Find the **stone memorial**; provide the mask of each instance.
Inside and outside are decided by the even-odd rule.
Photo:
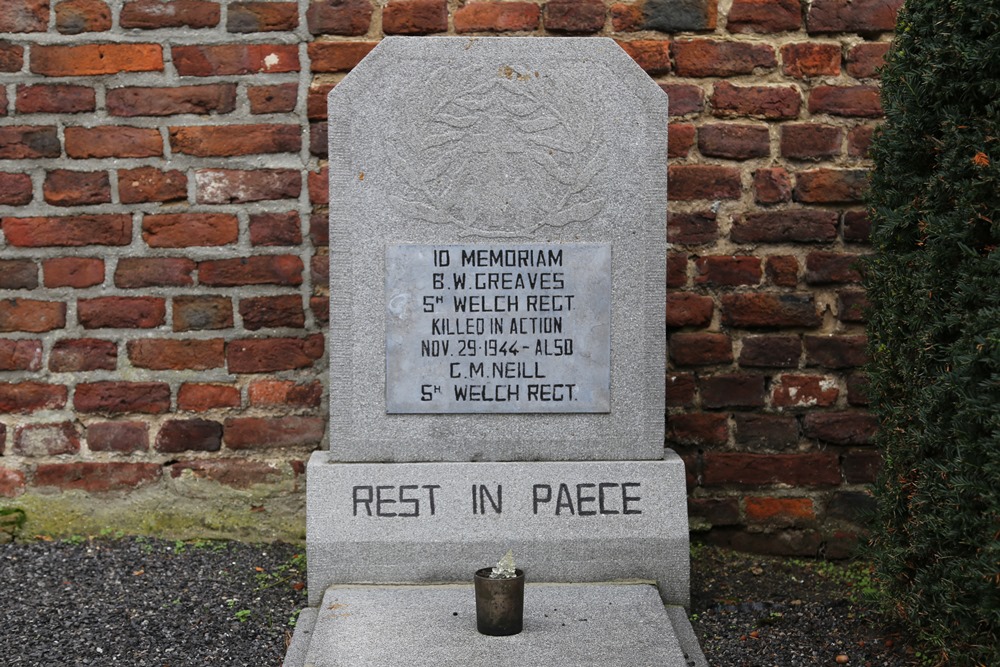
[[[684,463],[664,443],[667,98],[613,40],[599,38],[388,38],[384,40],[330,93],[330,449],[314,453],[307,466],[308,608],[302,612],[284,665],[291,667],[370,664],[497,665],[705,665],[684,610],[690,592]],[[510,548],[526,573],[523,632],[507,638],[478,635],[471,576]]]

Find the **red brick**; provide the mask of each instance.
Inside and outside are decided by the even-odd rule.
[[[834,43],[803,42],[786,44],[781,47],[782,71],[785,75],[799,79],[805,79],[824,76],[836,76],[840,74],[841,64],[841,45]]]
[[[96,94],[94,89],[87,86],[67,84],[55,84],[49,85],[38,84],[34,85],[18,85],[16,91],[15,107],[18,114],[43,113],[50,113],[63,114],[91,112],[96,109]]]
[[[694,144],[696,132],[695,125],[688,123],[671,123],[668,132],[668,158],[686,158]]]
[[[288,285],[298,285],[302,283],[303,264],[299,257],[292,255],[263,255],[248,257],[205,261],[198,264],[199,278],[202,285],[223,286],[236,286],[265,284]]]
[[[382,21],[383,32],[387,35],[419,35],[448,31],[448,13],[447,0],[390,0],[383,10]]]
[[[829,407],[835,403],[840,393],[835,381],[830,378],[821,376],[784,374],[778,377],[776,382],[772,385],[771,404],[780,409],[790,408]]]
[[[703,477],[705,486],[734,485],[757,487],[778,484],[789,485],[795,487],[824,487],[841,485],[841,478],[837,455],[832,453],[762,454],[740,453],[721,453],[707,452],[705,456]]]
[[[114,282],[117,287],[126,288],[139,288],[169,286],[191,286],[194,282],[193,275],[196,265],[194,261],[187,258],[175,257],[124,257],[119,259],[114,276]]]
[[[0,289],[33,289],[38,286],[38,270],[34,261],[29,259],[18,259],[4,260],[0,259]]]
[[[310,218],[310,229],[309,234],[311,243],[317,247],[329,245],[329,223],[327,215],[323,213],[314,213]]]
[[[148,450],[149,442],[149,427],[147,423],[138,421],[123,421],[119,422],[99,422],[88,425],[86,429],[86,437],[88,446],[91,452],[110,452],[126,454]]]
[[[455,11],[453,17],[456,33],[479,32],[534,31],[538,26],[540,14],[540,6],[527,2],[469,2]]]
[[[298,199],[302,188],[301,175],[299,171],[290,169],[267,169],[245,170],[223,169],[202,169],[195,172],[196,192],[196,199],[199,203],[210,204],[228,204],[285,199]]]
[[[688,498],[688,511],[689,521],[694,531],[694,525],[701,524],[707,524],[712,527],[736,525],[740,523],[738,500],[732,498]]]
[[[324,159],[328,157],[328,123],[324,122],[315,123],[310,123],[310,154],[319,158]]]
[[[878,69],[884,65],[884,58],[890,47],[890,42],[870,42],[856,45],[848,51],[846,62],[847,73],[854,78],[878,78]]]
[[[844,454],[842,466],[846,482],[853,484],[871,484],[875,482],[879,471],[882,465],[882,460],[879,452],[871,450],[852,450]]]
[[[546,30],[556,32],[579,33],[594,33],[604,29],[606,8],[601,0],[550,0],[544,5],[543,23]]]
[[[106,94],[106,107],[110,115],[123,117],[146,116],[163,116],[183,114],[195,114],[200,115],[229,113],[235,109],[236,99],[236,85],[231,83],[179,86],[170,88],[164,87],[121,87],[108,90]]]
[[[667,378],[666,387],[666,405],[669,407],[693,407],[695,398],[696,386],[694,376],[690,374],[684,373],[682,374],[669,374]]]
[[[228,5],[227,22],[227,31],[231,33],[248,33],[282,31],[294,31],[298,24],[298,6],[292,2],[233,2]]]
[[[807,203],[853,203],[862,201],[868,185],[867,170],[861,169],[831,169],[821,168],[797,173],[796,185],[793,191],[793,198],[797,201]]]
[[[38,464],[34,476],[34,485],[40,487],[57,487],[64,490],[75,490],[93,493],[128,490],[147,485],[158,480],[161,475],[161,465],[157,463],[99,462],[75,462],[71,463]]]
[[[200,295],[196,296],[175,296],[172,301],[173,331],[204,330],[211,330],[231,328],[234,323],[232,304],[229,297],[221,296]]]
[[[866,322],[866,311],[869,305],[864,291],[858,290],[842,290],[837,292],[837,306],[838,318],[841,322],[854,323],[862,323]]]
[[[697,413],[669,414],[666,424],[666,440],[669,445],[706,446],[724,446],[728,441],[729,432],[726,414]]]
[[[49,370],[56,372],[77,372],[99,370],[117,370],[117,344],[112,341],[96,339],[63,339],[55,342],[49,357]]]
[[[42,410],[60,409],[66,405],[68,394],[66,386],[30,381],[17,383],[0,382],[0,413],[28,414]]]
[[[350,41],[348,42],[311,42],[307,47],[313,73],[340,72],[348,72],[361,61],[379,42],[364,42]]]
[[[670,45],[666,40],[632,40],[617,42],[626,52],[642,69],[651,74],[664,74],[669,72],[671,68]]]
[[[714,303],[711,297],[688,293],[678,292],[668,295],[666,310],[666,323],[667,327],[702,326],[707,326],[711,321],[714,308]]]
[[[736,444],[748,448],[765,448],[775,450],[789,449],[797,446],[799,439],[799,432],[798,421],[794,416],[753,413],[735,413],[733,417],[735,427],[734,431]]]
[[[5,3],[3,9],[0,13],[0,32],[16,33],[37,32],[45,32],[48,24],[50,8],[50,0],[18,0],[11,3]]]
[[[659,84],[661,89],[668,94],[669,102],[669,116],[681,116],[700,113],[704,110],[704,91],[701,87],[691,84]]]
[[[675,64],[675,72],[678,76],[691,77],[728,77],[743,74],[752,74],[757,68],[768,69],[776,67],[777,63],[774,51],[770,45],[746,42],[702,40],[682,40],[673,42],[671,49]]]
[[[614,32],[636,32],[644,29],[645,19],[642,4],[634,3],[617,2],[609,7],[609,11],[612,23],[612,28]]]
[[[232,373],[261,373],[312,367],[324,354],[324,341],[322,335],[317,334],[303,338],[275,338],[239,339],[231,341],[227,347],[228,370]]]
[[[686,286],[688,281],[687,274],[688,257],[684,254],[678,253],[669,253],[667,261],[667,271],[666,282],[668,288],[677,288]]]
[[[788,210],[751,213],[735,218],[731,233],[732,240],[737,243],[747,243],[818,242],[828,242],[836,239],[837,227],[837,217],[835,212],[816,210],[794,210]]]
[[[754,201],[760,204],[774,204],[790,201],[791,197],[791,181],[787,171],[781,167],[772,167],[755,170],[753,174]]]
[[[723,325],[744,328],[805,327],[816,327],[820,325],[821,319],[816,307],[814,296],[810,294],[739,293],[721,295],[722,313]]]
[[[865,412],[814,412],[806,415],[803,420],[803,431],[807,437],[831,444],[838,445],[865,445],[870,444],[877,429],[877,419],[872,415]]]
[[[19,72],[23,67],[24,48],[19,45],[15,45],[8,42],[0,41],[0,72],[9,73]]]
[[[23,472],[5,467],[0,467],[0,497],[14,498],[24,493],[26,487],[25,480],[25,476]]]
[[[732,342],[727,334],[698,332],[696,333],[675,333],[670,336],[668,346],[670,359],[678,366],[685,366],[727,364],[733,361]]]
[[[98,297],[90,299],[79,299],[77,306],[77,313],[80,324],[86,329],[107,328],[152,328],[165,324],[165,299],[155,297]]]
[[[903,5],[903,0],[814,0],[809,6],[806,22],[807,31],[811,34],[844,32],[871,33],[892,31],[895,27],[897,10]]]
[[[706,284],[716,286],[728,286],[755,285],[759,283],[762,275],[760,258],[750,256],[704,256],[696,259],[695,264],[697,272],[695,279],[696,284]]]
[[[61,302],[46,301],[29,299],[2,299],[0,303],[0,332],[12,332],[19,331],[35,333],[40,333],[65,327],[66,321],[66,304]]]
[[[843,217],[843,234],[845,242],[866,243],[870,243],[871,222],[867,215],[867,211],[862,210],[858,211],[845,211]]]
[[[135,2],[126,2],[121,11],[120,24],[122,28],[152,29],[169,28],[209,28],[218,25],[220,18],[219,3],[200,0],[139,0]]]
[[[250,243],[255,246],[284,246],[297,245],[302,242],[302,237],[299,214],[293,210],[283,213],[267,213],[251,214],[249,222]]]
[[[731,116],[743,116],[773,120],[797,118],[801,107],[801,95],[798,88],[790,86],[738,86],[725,82],[719,82],[714,85],[712,99],[713,115],[724,117]]]
[[[806,335],[804,339],[807,365],[818,365],[824,368],[838,370],[863,366],[868,360],[866,351],[867,339],[865,335]]]
[[[33,187],[30,175],[18,173],[4,173],[0,172],[0,205],[17,206],[22,206],[31,202],[33,195]]]
[[[179,76],[217,76],[298,72],[300,67],[297,45],[291,44],[217,44],[209,45],[172,46],[173,62]]]
[[[709,409],[728,408],[737,408],[750,409],[763,407],[765,403],[765,384],[763,376],[751,374],[741,373],[737,374],[723,374],[700,378],[700,383],[702,406]]]
[[[797,526],[814,521],[816,517],[813,501],[809,498],[797,497],[755,497],[751,496],[744,498],[745,515],[748,521],[755,523],[765,523],[772,526],[781,527]]]
[[[875,127],[871,125],[860,125],[850,129],[848,133],[848,155],[851,157],[867,159],[872,142]]]
[[[110,180],[107,172],[102,171],[94,172],[85,172],[61,169],[47,171],[43,186],[43,195],[47,203],[56,206],[74,206],[105,203],[111,203],[111,193]]]
[[[675,201],[698,200],[739,199],[742,189],[740,172],[737,168],[715,165],[683,164],[669,166],[668,179],[670,186],[668,190],[669,199]]]
[[[835,283],[860,283],[861,277],[858,267],[862,257],[855,255],[832,252],[812,252],[807,256],[805,280],[808,285],[821,285]]]
[[[799,0],[734,0],[728,15],[727,28],[730,32],[739,33],[772,33],[799,30],[802,25],[801,8]]]
[[[257,484],[266,484],[278,482],[282,477],[281,470],[271,463],[232,458],[206,460],[202,459],[178,461],[170,465],[170,475],[175,478],[180,477],[185,471],[189,471],[192,476],[199,479],[205,479],[237,489],[248,489]]]
[[[301,128],[297,125],[230,125],[209,126],[169,127],[170,144],[174,153],[192,155],[202,157],[227,157],[257,154],[286,153],[297,153],[301,147]]]
[[[306,14],[309,31],[312,35],[323,34],[329,34],[349,36],[358,36],[366,34],[370,27],[373,10],[370,0],[312,0]]]
[[[329,176],[328,167],[324,166],[320,170],[308,172],[308,186],[310,198],[310,202],[315,205],[327,205],[329,202]]]
[[[811,114],[826,114],[849,117],[868,117],[873,118],[882,116],[883,112],[878,87],[870,85],[844,86],[818,86],[812,89],[809,95],[808,109]]]
[[[42,265],[45,286],[51,288],[67,287],[74,288],[82,288],[100,285],[104,279],[104,260],[96,258],[61,257],[43,260]]]
[[[250,105],[251,114],[285,113],[294,111],[297,103],[298,95],[298,83],[293,83],[264,86],[250,86],[247,90],[247,94]]]
[[[6,126],[0,128],[0,159],[23,159],[56,158],[61,156],[61,148],[57,133],[56,128],[51,126]]]
[[[177,404],[180,410],[199,412],[220,408],[240,407],[241,403],[240,392],[238,388],[230,385],[189,383],[183,383],[178,391]]]
[[[844,136],[843,129],[839,127],[814,123],[785,124],[781,128],[781,155],[786,158],[805,160],[817,160],[834,157],[840,154]]]
[[[248,298],[240,301],[239,310],[245,330],[257,330],[263,328],[282,327],[303,328],[305,320],[301,297],[297,295],[283,295]]]
[[[162,48],[159,44],[146,44],[131,43],[125,44],[45,45],[36,45],[32,47],[30,64],[30,70],[37,75],[60,77],[110,75],[122,72],[140,72],[163,71],[164,67]]]
[[[105,381],[103,382],[81,383],[77,385],[74,397],[74,408],[82,412],[117,413],[129,413],[160,414],[170,411],[170,387],[164,382],[121,382]]]
[[[129,204],[151,202],[160,202],[183,201],[187,196],[187,178],[184,172],[180,170],[163,171],[153,167],[141,167],[133,169],[118,170],[118,180],[119,198],[122,204]]]
[[[668,212],[668,238],[671,244],[697,245],[715,242],[719,236],[718,224],[715,213],[709,211],[700,211],[696,212]]]
[[[251,406],[260,407],[271,407],[288,406],[300,408],[320,408],[323,391],[322,385],[317,381],[305,383],[297,383],[287,380],[264,379],[252,382],[249,386],[248,397]]]
[[[225,419],[224,442],[229,449],[266,449],[296,446],[315,446],[321,442],[326,431],[325,419],[318,417],[287,416],[276,418],[242,417]]]
[[[766,336],[747,336],[742,339],[742,347],[739,357],[739,365],[747,367],[793,368],[798,366],[801,353],[801,343],[798,336],[786,336],[768,335]]]
[[[327,120],[327,98],[330,92],[335,86],[329,83],[319,83],[313,82],[309,89],[307,99],[307,115],[310,120]]]
[[[743,160],[768,156],[770,152],[770,141],[768,127],[761,125],[731,124],[708,124],[702,126],[698,132],[698,143],[700,152],[705,156],[737,160]]]
[[[80,449],[79,436],[72,422],[59,422],[61,423],[29,424],[16,427],[14,431],[12,450],[14,454],[31,457],[39,457],[78,453]]]
[[[221,442],[223,430],[222,425],[218,422],[200,419],[175,419],[164,422],[155,438],[154,447],[157,451],[168,453],[174,453],[186,451],[219,451],[221,447]]]
[[[156,157],[163,155],[163,143],[159,131],[153,128],[144,128],[117,126],[104,126],[102,127],[66,127],[65,132],[65,146],[67,157],[80,159],[91,158],[107,158],[111,157],[124,158]]]
[[[127,341],[128,357],[133,367],[155,370],[203,370],[223,367],[225,362],[225,344],[222,338],[210,339],[187,339],[183,340],[163,339],[144,339]]]
[[[41,341],[25,339],[0,339],[0,371],[36,371],[41,368],[42,350]]]
[[[238,218],[232,214],[191,213],[144,215],[142,236],[147,245],[154,248],[167,248],[226,245],[237,241],[238,233]]]
[[[110,30],[112,26],[111,11],[107,4],[101,0],[66,0],[55,5],[56,21],[56,29],[63,34],[78,34],[86,32],[98,32]]]

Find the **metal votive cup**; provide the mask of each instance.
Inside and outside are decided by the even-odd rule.
[[[520,633],[523,627],[524,571],[515,569],[516,576],[512,578],[490,578],[491,568],[484,568],[475,572],[474,578],[478,631],[483,634],[493,636],[507,636]]]

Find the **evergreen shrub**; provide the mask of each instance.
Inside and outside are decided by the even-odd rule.
[[[878,513],[871,542],[882,598],[938,660],[957,665],[1000,665],[1000,310],[1000,0],[909,0],[899,15],[896,36],[882,73],[882,99],[887,120],[872,145],[873,171],[869,196],[874,255],[866,265],[865,281],[869,299],[870,399],[881,424],[876,441],[885,462],[876,489]]]

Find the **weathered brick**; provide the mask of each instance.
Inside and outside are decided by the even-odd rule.
[[[742,347],[739,357],[739,365],[749,367],[793,368],[798,366],[801,353],[801,343],[798,336],[760,335],[762,336],[747,336],[742,339]]]
[[[858,267],[862,258],[856,255],[831,252],[810,252],[806,259],[806,269],[805,280],[808,285],[821,285],[837,283],[860,283],[861,277]]]
[[[865,412],[814,412],[806,415],[803,419],[803,430],[806,437],[837,445],[865,445],[870,444],[877,428],[877,419],[872,415]]]
[[[198,479],[204,479],[238,489],[247,489],[257,484],[275,483],[282,478],[282,473],[277,464],[233,458],[207,460],[203,459],[177,461],[170,465],[170,473],[173,478],[180,477],[186,472]]]
[[[841,127],[812,123],[782,125],[781,130],[780,148],[782,157],[801,160],[818,160],[835,157],[840,154],[844,133]]]
[[[91,112],[96,109],[96,94],[94,88],[88,86],[69,84],[33,84],[31,85],[18,85],[16,89],[15,107],[18,114],[45,113],[65,114]]]
[[[225,344],[223,339],[144,339],[127,341],[127,353],[133,367],[155,370],[203,370],[223,367],[225,362]]]
[[[858,243],[870,243],[871,223],[866,211],[862,210],[856,211],[845,211],[843,217],[843,233],[844,241]]]
[[[541,12],[538,5],[527,2],[479,2],[473,1],[454,11],[453,19],[456,33],[477,32],[494,32],[531,31],[537,29]]]
[[[772,33],[799,30],[802,25],[801,9],[799,0],[734,0],[728,15],[727,28],[730,32],[739,33]]]
[[[246,170],[224,169],[204,169],[195,171],[196,199],[199,203],[210,204],[230,204],[283,199],[297,199],[301,193],[302,185],[300,171],[291,169],[266,169]]]
[[[774,285],[782,287],[796,287],[798,284],[799,265],[798,260],[795,256],[787,255],[774,255],[766,258],[765,263],[765,274],[769,282]]]
[[[686,31],[695,31],[714,30],[717,22],[717,3],[711,0],[645,0],[642,4],[642,12],[644,20],[643,27],[648,30],[655,30],[667,33],[674,33]]]
[[[773,120],[797,118],[801,107],[801,94],[798,88],[791,86],[763,85],[757,86],[737,86],[724,81],[714,84],[711,102],[714,115],[722,117],[735,116],[743,116]]]
[[[27,299],[2,299],[0,303],[0,332],[13,332],[18,331],[36,333],[40,333],[65,327],[66,321],[66,304],[61,302]]]
[[[836,403],[840,392],[834,380],[824,376],[789,374],[785,374],[778,377],[771,390],[771,405],[779,409],[817,407],[828,407]]]
[[[666,283],[668,288],[678,288],[687,286],[688,280],[687,273],[688,259],[687,255],[680,253],[674,252],[668,254]]]
[[[128,43],[123,44],[45,45],[36,45],[31,48],[30,71],[44,76],[63,77],[109,75],[125,72],[140,72],[163,71],[164,67],[162,48],[159,44]]]
[[[64,257],[42,260],[43,282],[46,287],[53,288],[65,287],[76,288],[91,287],[103,283],[105,270],[104,261],[98,258]]]
[[[172,28],[209,28],[218,25],[220,18],[220,8],[218,3],[204,0],[140,0],[133,2],[126,2],[122,8],[120,18],[121,28],[149,29]]]
[[[154,328],[165,323],[165,299],[156,297],[98,297],[90,299],[79,299],[77,306],[77,314],[80,325],[87,329],[106,328]]]
[[[249,231],[251,244],[255,246],[286,246],[297,245],[302,242],[302,235],[299,215],[295,210],[282,213],[265,213],[251,214],[249,221]]]
[[[666,383],[666,405],[670,407],[683,407],[688,408],[693,407],[696,393],[696,383],[693,375],[686,373],[672,373],[668,375]],[[668,420],[673,418],[671,415]]]
[[[155,438],[154,447],[157,451],[168,453],[174,453],[186,451],[219,451],[221,447],[221,442],[223,430],[222,425],[218,422],[200,419],[175,419],[164,422]]]
[[[765,401],[765,381],[763,376],[754,374],[742,373],[722,374],[700,378],[699,384],[701,391],[702,405],[708,409],[731,408],[751,409],[764,407]]]
[[[817,310],[814,295],[808,294],[741,293],[721,295],[722,315],[723,325],[744,328],[807,327],[817,327],[821,322],[821,318]]]
[[[228,449],[242,450],[247,449],[266,449],[299,446],[315,446],[321,442],[326,430],[325,418],[316,417],[286,416],[275,418],[243,417],[225,419],[224,427],[224,441]]]
[[[693,525],[707,523],[710,527],[737,525],[740,521],[739,505],[737,499],[731,498],[692,498],[688,499],[688,510],[689,522]]]
[[[327,98],[330,92],[335,86],[331,83],[321,83],[313,82],[310,86],[307,97],[307,115],[310,120],[326,120],[328,115],[327,112]]]
[[[853,157],[867,159],[872,142],[875,127],[871,125],[860,125],[851,128],[848,132],[848,156]]]
[[[870,450],[852,450],[844,453],[842,464],[845,479],[848,483],[857,484],[871,484],[875,482],[883,461],[878,451]]]
[[[239,309],[245,330],[257,330],[263,328],[282,327],[303,328],[305,320],[301,297],[297,295],[291,295],[256,297],[240,300]]]
[[[155,463],[106,462],[74,462],[68,463],[38,464],[34,476],[34,485],[40,487],[55,487],[65,490],[76,490],[91,493],[101,493],[113,491],[131,490],[157,481],[161,475],[161,464]]]
[[[139,167],[134,169],[126,169],[118,170],[118,188],[120,201],[124,204],[181,201],[187,198],[187,178],[184,172],[180,170],[163,171],[154,167]]]
[[[39,457],[78,453],[80,449],[80,439],[75,427],[71,422],[31,424],[17,426],[14,430],[12,452],[18,455],[32,457]]]
[[[672,244],[697,245],[716,242],[719,235],[718,225],[716,214],[709,210],[694,212],[668,212],[668,239]]]
[[[310,202],[315,205],[327,205],[329,202],[329,175],[328,166],[323,166],[320,170],[308,172],[308,186]]]
[[[298,72],[300,67],[297,45],[292,44],[217,44],[213,45],[172,45],[173,63],[179,76],[217,76]]]
[[[761,125],[733,124],[729,123],[723,124],[716,123],[701,126],[698,131],[698,147],[703,156],[737,160],[743,160],[768,156],[770,152],[770,141],[768,127]]]
[[[685,366],[727,364],[733,360],[732,347],[732,341],[728,335],[720,333],[712,333],[699,332],[695,333],[675,333],[670,336],[668,346],[670,359],[678,366]]]
[[[320,408],[323,391],[322,385],[317,381],[298,383],[288,380],[263,379],[254,381],[250,384],[248,390],[249,405],[259,407],[272,407],[287,406],[299,408]]]
[[[173,286],[191,286],[194,282],[193,273],[197,264],[191,259],[179,257],[124,257],[119,259],[114,276],[115,286],[123,288],[139,288]]]
[[[389,0],[383,10],[382,19],[383,32],[387,35],[420,35],[448,31],[448,13],[447,0]]]
[[[781,167],[771,167],[755,170],[753,174],[754,201],[760,204],[773,204],[786,202],[791,200],[791,180],[787,171]]]
[[[841,322],[854,323],[862,323],[866,322],[866,311],[869,305],[864,291],[858,290],[841,290],[837,292],[837,314],[838,318]]]
[[[299,257],[292,255],[263,255],[248,257],[206,261],[198,263],[199,279],[202,285],[223,286],[235,286],[265,284],[288,285],[298,285],[302,283],[303,264]]]
[[[606,8],[601,0],[550,0],[544,5],[543,22],[545,28],[550,31],[582,34],[599,32],[604,27],[605,21]]]
[[[117,370],[117,344],[112,341],[97,339],[63,339],[55,342],[49,357],[49,370],[56,372],[78,372],[98,370]]]
[[[67,386],[30,381],[12,383],[6,382],[0,382],[0,413],[28,414],[42,410],[60,409],[66,405],[68,394]]]
[[[669,116],[682,116],[701,113],[704,109],[704,90],[699,86],[691,84],[659,84],[661,89],[668,94],[669,102]]]
[[[703,482],[706,486],[733,485],[756,487],[778,484],[783,484],[798,487],[823,487],[838,486],[841,482],[837,454],[828,453],[766,454],[707,452],[704,461]]]
[[[699,40],[679,40],[671,43],[671,50],[674,60],[676,74],[685,77],[727,77],[752,73],[759,68],[764,70],[776,67],[777,62],[773,48],[769,45],[757,43],[701,39]]]
[[[348,42],[311,42],[307,47],[313,73],[342,72],[348,72],[369,53],[379,43],[368,41],[363,42],[352,41]]]
[[[799,441],[799,428],[797,419],[793,416],[755,413],[734,413],[733,418],[735,427],[734,432],[736,444],[742,447],[756,449],[763,448],[775,450],[783,450],[795,447]]]
[[[884,63],[884,58],[890,47],[890,42],[868,42],[856,45],[848,51],[846,59],[846,69],[848,74],[856,79],[869,78],[877,78],[879,69]]]
[[[5,3],[3,9],[0,13],[0,32],[12,33],[45,32],[47,29],[50,11],[50,0],[17,0],[17,2]]]
[[[667,299],[666,314],[666,323],[668,327],[705,326],[711,322],[714,307],[714,303],[711,297],[688,293],[677,292],[669,295]]]
[[[294,31],[298,24],[298,8],[295,2],[233,2],[228,5],[227,20],[227,31],[231,33],[249,33],[283,31]]]
[[[0,497],[14,498],[24,493],[26,489],[26,478],[23,472],[6,467],[0,467]]]
[[[80,159],[89,158],[136,158],[161,156],[163,152],[163,142],[158,130],[154,128],[145,128],[118,126],[102,126],[100,127],[66,127],[65,132],[65,149],[68,157]]]
[[[314,213],[310,218],[310,222],[309,239],[315,247],[329,246],[329,225],[328,216],[323,213]]]
[[[294,111],[297,103],[298,95],[298,84],[293,83],[262,86],[250,86],[247,90],[247,95],[250,105],[250,110],[252,114],[285,113]]]
[[[212,330],[229,328],[233,327],[234,321],[232,303],[230,297],[207,295],[197,295],[195,296],[175,296],[172,301],[172,318],[174,331],[204,330]]]
[[[56,29],[63,34],[78,34],[86,32],[98,32],[110,30],[112,26],[111,10],[106,3],[101,0],[65,0],[55,5],[56,20]]]
[[[228,368],[231,373],[261,373],[312,367],[317,360],[321,358],[324,352],[324,337],[318,334],[302,338],[274,338],[238,339],[231,341],[227,347],[227,356]]]
[[[789,527],[812,523],[816,518],[815,510],[812,499],[803,497],[767,497],[749,496],[744,498],[744,508],[746,519],[753,523],[764,523],[771,526],[780,527]]]
[[[643,6],[639,3],[616,2],[609,7],[609,11],[613,32],[636,32],[644,29],[645,18],[643,14]]]
[[[694,145],[696,133],[696,129],[694,125],[689,123],[675,123],[669,124],[668,137],[668,158],[686,158]]]
[[[329,34],[349,36],[358,36],[366,34],[370,27],[373,10],[370,0],[311,0],[306,15],[309,32],[314,35],[323,34]]]
[[[812,114],[828,114],[836,116],[877,118],[882,116],[883,112],[878,86],[868,85],[846,86],[827,86],[814,87],[809,94],[808,110]]]
[[[17,206],[22,206],[29,203],[33,197],[33,187],[30,175],[18,173],[6,173],[0,172],[0,205]]]
[[[127,382],[101,381],[103,382],[81,383],[77,385],[74,397],[74,408],[82,412],[95,413],[128,413],[159,414],[168,412],[170,408],[170,386],[162,382]]]
[[[805,203],[854,203],[862,201],[868,186],[868,170],[860,169],[835,169],[822,168],[799,172],[796,177],[796,184],[793,190],[793,198],[797,201]]]
[[[111,203],[111,189],[108,173],[103,171],[91,172],[85,172],[62,169],[56,169],[47,172],[43,184],[43,195],[46,202],[52,205],[65,207],[105,203]]]
[[[727,443],[729,431],[726,415],[709,413],[684,413],[670,415],[667,420],[666,427],[666,441],[671,445],[704,446],[723,446]]]
[[[695,279],[696,284],[704,284],[716,286],[728,286],[755,285],[759,283],[762,275],[760,258],[751,256],[704,256],[696,259],[695,264],[697,272]]]
[[[12,44],[6,41],[0,41],[0,72],[9,73],[19,72],[23,68],[24,60],[24,47],[19,45]]]
[[[240,407],[241,403],[240,390],[236,387],[231,385],[196,383],[183,383],[179,389],[177,400],[178,409],[188,411],[201,412],[221,408]]]
[[[834,43],[803,42],[786,44],[781,47],[782,71],[785,75],[799,79],[805,79],[824,76],[836,76],[840,74],[842,53],[840,44]]]
[[[170,213],[144,216],[142,224],[142,239],[152,248],[170,248],[204,246],[219,246],[236,242],[238,237],[238,219],[234,214],[192,213]]]
[[[671,68],[670,44],[664,40],[631,40],[617,42],[642,69],[651,74],[660,74],[669,72]]]
[[[41,368],[42,352],[42,345],[40,340],[22,339],[0,339],[0,371],[36,371]]]
[[[0,259],[0,289],[33,289],[39,285],[37,264],[33,260],[25,259],[14,259],[6,260]]]
[[[149,426],[146,422],[136,421],[117,421],[113,422],[97,422],[86,426],[86,438],[89,449],[93,452],[109,452],[125,454],[147,451],[149,444]]]
[[[865,335],[806,335],[804,339],[807,365],[817,365],[829,369],[839,370],[863,366],[868,361],[866,351],[867,339]]]
[[[835,212],[809,209],[794,209],[790,210],[749,213],[735,218],[731,233],[732,240],[737,243],[825,242],[835,240],[837,232],[837,216]]]
[[[318,291],[329,289],[329,255],[316,253],[310,259],[310,271],[314,294]]]
[[[229,157],[254,154],[297,153],[301,147],[301,128],[297,125],[272,125],[268,124],[246,125],[228,125],[169,127],[169,138],[171,147],[174,153],[185,154],[203,157]]]
[[[668,193],[669,199],[675,201],[698,200],[739,199],[742,189],[740,172],[737,168],[718,165],[681,164],[669,166],[668,177],[670,185]]]
[[[231,83],[220,83],[216,84],[194,85],[171,87],[119,87],[106,91],[106,107],[109,114],[124,117],[147,116],[163,116],[183,114],[196,114],[201,115],[230,113],[235,109],[236,99],[236,85]]]
[[[809,6],[806,22],[807,31],[811,34],[846,32],[870,33],[879,32],[890,32],[895,28],[897,10],[903,5],[903,0],[813,0]]]
[[[0,159],[32,159],[61,157],[61,147],[55,126],[5,126],[0,128]]]

